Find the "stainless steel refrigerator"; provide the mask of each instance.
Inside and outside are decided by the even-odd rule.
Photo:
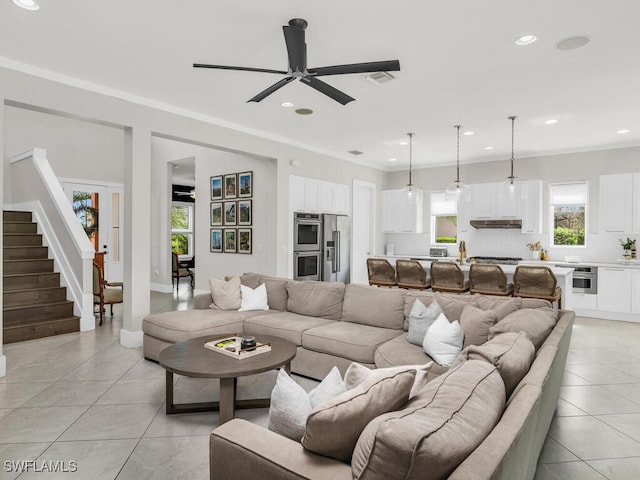
[[[341,215],[324,214],[323,217],[323,244],[322,281],[338,281],[346,283],[350,282],[350,254],[351,232],[350,217]]]

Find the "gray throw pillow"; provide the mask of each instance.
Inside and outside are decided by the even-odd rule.
[[[409,327],[407,336],[407,340],[411,343],[416,345],[423,346],[424,338],[428,329],[443,311],[435,299],[427,308],[419,299],[414,302],[409,318]]]

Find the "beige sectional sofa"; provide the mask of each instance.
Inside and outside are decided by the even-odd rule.
[[[369,424],[358,441],[350,464],[305,450],[301,444],[243,420],[234,419],[211,432],[211,479],[262,478],[266,479],[343,478],[381,479],[386,478],[533,479],[538,458],[556,407],[569,344],[574,315],[571,311],[558,311],[558,320],[546,330],[537,325],[536,311],[549,311],[549,302],[535,300],[518,300],[519,320],[526,332],[528,316],[536,345],[535,357],[516,347],[522,334],[498,334],[486,344],[465,349],[450,369],[434,364],[428,385],[400,411],[382,415]],[[197,296],[194,310],[151,315],[143,320],[145,357],[156,360],[162,348],[177,341],[202,335],[236,332],[277,335],[295,342],[299,350],[292,364],[293,372],[321,380],[335,364],[343,372],[355,361],[373,368],[427,363],[430,359],[421,347],[407,342],[408,316],[417,297],[427,306],[435,297],[450,320],[458,319],[466,305],[498,312],[513,308],[513,300],[478,296],[457,296],[334,283],[298,282],[245,273],[242,283],[253,288],[265,282],[269,298],[270,311],[248,312],[210,310],[211,295]],[[515,379],[509,369],[514,366],[521,371]]]

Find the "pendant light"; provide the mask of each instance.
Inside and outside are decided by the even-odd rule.
[[[409,137],[409,155],[410,159],[409,166],[409,179],[408,183],[405,188],[408,197],[413,197],[413,188],[414,186],[412,182],[412,153],[413,139],[414,133],[406,133]]]
[[[455,125],[454,128],[456,129],[457,137],[456,167],[456,180],[449,185],[446,189],[445,193],[447,199],[456,200],[462,196],[468,200],[470,196],[469,193],[469,187],[463,183],[460,179],[460,129],[463,127],[460,125]]]
[[[511,120],[512,140],[511,148],[510,169],[510,175],[505,182],[505,184],[510,192],[514,192],[516,188],[517,181],[517,177],[514,176],[514,149],[515,127],[515,119],[518,117],[516,116],[507,117]]]

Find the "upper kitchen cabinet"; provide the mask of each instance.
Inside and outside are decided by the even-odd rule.
[[[600,232],[640,233],[640,173],[633,174],[617,174],[600,176],[599,207]]]
[[[423,229],[423,190],[414,188],[411,198],[404,189],[396,190],[385,190],[381,192],[382,208],[382,229],[383,233],[422,233]]]
[[[522,228],[522,233],[542,233],[542,205],[543,183],[541,180],[527,180],[520,183],[522,204],[521,208]]]
[[[306,177],[295,176],[291,175],[290,180],[291,201],[292,211],[299,212],[340,214],[349,215],[349,189],[348,185],[334,183]]]
[[[513,191],[508,188],[502,183],[472,184],[472,195],[473,199],[472,216],[473,219],[518,219],[522,216],[521,210],[522,206],[521,195],[522,184],[520,182]]]

